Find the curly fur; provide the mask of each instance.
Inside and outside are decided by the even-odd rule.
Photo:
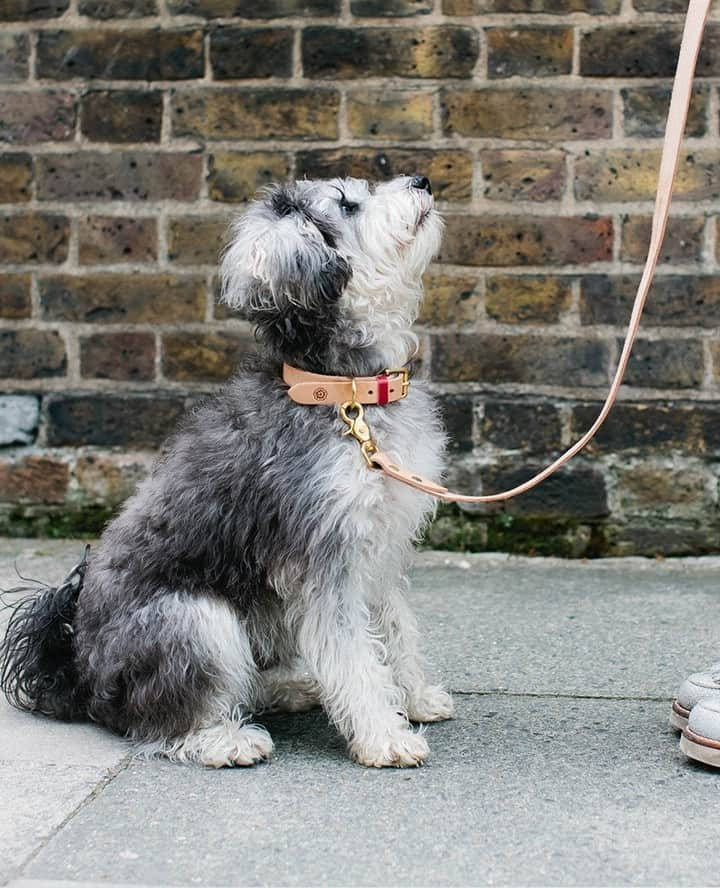
[[[420,303],[422,273],[439,245],[441,226],[426,180],[403,177],[374,188],[362,181],[300,182],[271,189],[238,219],[222,262],[223,299],[256,324],[261,351],[218,393],[187,417],[150,475],[107,528],[80,584],[66,585],[15,612],[2,651],[4,689],[23,707],[61,716],[78,712],[140,742],[143,752],[212,766],[252,764],[269,757],[273,744],[264,729],[249,723],[253,714],[272,708],[299,709],[320,703],[346,739],[352,756],[364,765],[417,765],[427,756],[427,739],[410,729],[409,718],[428,721],[449,717],[453,708],[446,693],[425,685],[414,620],[402,594],[413,541],[434,506],[428,497],[367,470],[355,442],[341,435],[343,424],[332,406],[303,407],[290,402],[280,376],[280,361],[328,374],[368,374],[406,363],[415,345],[411,327]],[[443,463],[444,436],[433,400],[417,383],[406,400],[365,412],[383,451],[396,453],[424,475],[439,477]]]

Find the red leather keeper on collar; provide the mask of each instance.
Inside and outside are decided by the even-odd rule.
[[[404,368],[398,369],[389,369],[376,376],[359,377],[329,376],[309,372],[284,364],[283,369],[283,380],[289,386],[288,395],[296,403],[306,405],[321,404],[340,404],[353,400],[363,405],[382,405],[403,399],[407,395],[409,388],[408,370]],[[356,386],[353,392],[353,379]]]

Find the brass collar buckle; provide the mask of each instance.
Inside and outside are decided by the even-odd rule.
[[[384,370],[384,374],[388,376],[401,376],[401,399],[407,397],[410,383],[409,378],[409,370],[405,367],[400,368],[388,368]]]

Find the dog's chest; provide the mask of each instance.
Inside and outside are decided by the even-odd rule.
[[[350,520],[367,526],[366,530],[376,537],[387,534],[395,538],[413,536],[435,504],[432,499],[366,466],[356,442],[346,436],[337,441],[334,457],[335,490],[342,489],[344,504],[338,503]],[[422,390],[416,390],[404,401],[387,407],[366,408],[365,417],[378,448],[405,467],[429,478],[441,480],[443,474],[445,437],[432,398]]]

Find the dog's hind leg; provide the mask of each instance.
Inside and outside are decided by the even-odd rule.
[[[88,660],[91,675],[92,697],[90,708],[93,717],[138,741],[138,754],[215,767],[254,764],[269,757],[273,744],[265,728],[245,723],[257,700],[258,675],[245,626],[227,602],[203,594],[158,593],[146,604],[126,614],[119,614],[99,632]]]
[[[263,709],[267,711],[302,712],[312,709],[320,705],[320,690],[318,684],[299,658],[289,666],[279,665],[263,671],[260,676],[260,702]]]

